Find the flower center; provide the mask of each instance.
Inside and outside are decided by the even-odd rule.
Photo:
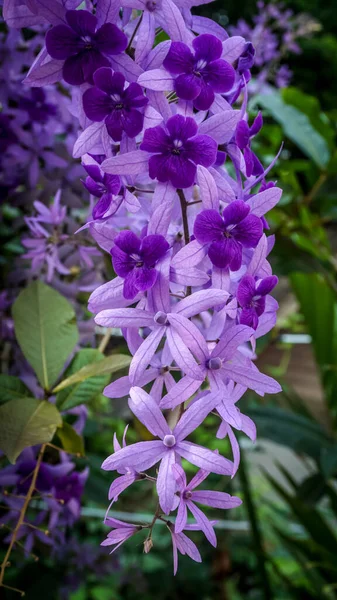
[[[190,491],[185,491],[183,495],[184,499],[188,500],[189,499],[192,497],[192,492]]]
[[[142,259],[139,255],[135,254],[131,254],[130,257],[136,264],[135,265],[135,266],[140,268],[141,267],[145,264],[144,263]]]
[[[221,369],[222,365],[222,361],[220,357],[212,357],[214,358],[210,358],[207,365],[210,370],[217,370]]]
[[[145,5],[147,10],[150,12],[154,12],[156,9],[158,5],[158,0],[148,0]]]
[[[170,448],[174,446],[176,444],[176,440],[174,436],[175,435],[170,434],[169,435],[165,435],[163,442],[165,446]]]
[[[183,145],[183,143],[181,140],[177,139],[176,138],[173,142],[172,154],[176,155],[180,155],[181,150]]]
[[[202,76],[201,71],[202,70],[207,66],[207,61],[203,59],[199,59],[195,65],[193,73],[195,75],[198,77],[200,77]]]
[[[157,324],[161,325],[165,325],[168,323],[167,318],[167,314],[161,311],[159,311],[155,314],[154,319],[154,320]]]

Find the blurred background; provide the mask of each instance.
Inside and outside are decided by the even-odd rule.
[[[284,141],[283,150],[269,177],[284,190],[282,201],[268,216],[271,232],[277,235],[270,261],[281,282],[274,294],[280,305],[277,325],[257,346],[259,368],[281,381],[283,394],[261,398],[249,392],[241,402],[241,409],[257,423],[258,439],[255,445],[241,438],[242,462],[235,480],[228,482],[211,475],[212,489],[234,493],[243,499],[242,507],[222,514],[216,526],[218,546],[214,551],[197,532],[195,536],[204,561],[199,566],[182,556],[177,577],[172,576],[171,542],[166,527],[156,526],[153,551],[144,556],[141,541],[131,540],[112,556],[98,545],[105,536],[104,519],[111,476],[99,469],[102,461],[112,450],[112,434],[115,430],[120,440],[129,414],[125,400],[111,401],[96,392],[87,406],[89,413],[84,432],[86,458],[76,459],[80,468],[91,467],[82,501],[81,517],[67,532],[68,542],[61,552],[50,551],[41,540],[37,541],[39,562],[32,557],[17,557],[8,582],[26,591],[26,600],[138,600],[196,599],[201,600],[337,599],[337,244],[337,105],[337,13],[335,0],[287,0],[281,3],[240,0],[231,3],[220,0],[198,8],[197,13],[211,18],[233,33],[252,41],[257,51],[249,104],[252,114],[262,108],[265,126],[253,142],[254,150],[265,165],[270,163]],[[33,143],[33,133],[22,125],[28,139],[20,138],[20,153],[10,153],[17,133],[11,131],[9,117],[12,102],[19,102],[21,75],[39,46],[38,32],[27,29],[22,33],[8,31],[2,21],[0,28],[1,49],[0,177],[1,211],[0,232],[4,248],[1,264],[4,280],[11,291],[22,284],[23,276],[18,265],[28,245],[22,245],[22,235],[27,233],[27,216],[34,213],[33,200],[53,197],[62,179],[63,199],[75,214],[81,211],[81,168],[70,158],[73,135],[72,119],[64,116],[62,129],[53,128],[53,137],[42,148]],[[111,513],[121,520],[136,512],[139,523],[148,520],[155,502],[150,488],[132,486]],[[5,363],[12,348],[10,306],[15,294],[7,291],[1,294],[3,340],[0,360]],[[216,420],[211,414],[195,435],[196,442],[230,455],[229,443],[215,439]],[[75,292],[85,308],[91,278],[87,278]],[[90,315],[83,310],[80,332],[90,340]],[[145,437],[135,422],[127,436],[130,442]],[[109,348],[124,351],[121,338],[114,336]],[[0,598],[13,599],[16,594],[0,589]],[[63,110],[66,115],[68,97],[65,89]],[[69,265],[69,273],[75,276],[75,265]],[[32,90],[31,113],[36,99]],[[79,416],[69,416],[70,425]]]

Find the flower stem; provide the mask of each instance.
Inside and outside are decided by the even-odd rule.
[[[185,244],[188,244],[190,240],[187,213],[187,206],[188,206],[184,193],[182,189],[177,189],[177,193],[179,197],[180,201],[182,215],[183,225],[184,236],[185,240]]]
[[[47,444],[43,444],[40,449],[30,485],[22,507],[20,513],[17,523],[15,527],[6,553],[2,563],[0,567],[0,586],[4,587],[3,583],[6,569],[9,563],[9,559],[14,545],[15,545],[17,536],[20,528],[24,523],[25,518],[28,507],[35,489],[37,479],[39,471],[45,450]],[[16,589],[16,591],[24,595],[24,592]]]

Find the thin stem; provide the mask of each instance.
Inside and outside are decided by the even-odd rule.
[[[149,531],[146,540],[147,541],[151,540],[153,528],[156,522],[160,517],[161,510],[159,501],[153,518],[151,523],[149,525]]]
[[[185,240],[185,244],[188,244],[190,240],[187,213],[187,208],[188,204],[185,197],[184,193],[182,189],[178,189],[177,191],[180,201],[182,215],[183,225],[184,236]]]
[[[137,33],[139,28],[142,21],[143,13],[142,13],[130,39],[126,52],[128,54],[133,58],[132,48],[132,44]]]
[[[179,197],[180,201],[182,215],[185,244],[186,245],[190,242],[189,227],[188,223],[187,210],[187,206],[188,206],[184,193],[182,189],[177,189],[177,193]],[[189,296],[191,293],[191,287],[187,285],[186,290],[186,296]]]
[[[0,588],[3,584],[5,573],[13,547],[16,542],[16,540],[20,527],[23,525],[28,507],[35,489],[37,479],[44,453],[46,448],[46,444],[43,444],[40,449],[30,485],[23,505],[20,514],[19,518],[13,532],[8,548],[3,561],[0,568]],[[22,594],[25,594],[19,590],[15,590]]]
[[[21,596],[22,597],[26,596],[24,591],[14,587],[3,584],[1,584],[1,588],[2,587],[11,591],[19,593]]]
[[[108,328],[98,348],[99,352],[101,352],[103,355],[111,337],[112,329],[110,328]]]
[[[321,187],[326,181],[328,177],[327,173],[323,172],[322,172],[308,194],[303,200],[304,203],[308,205],[312,202],[312,201],[316,196]]]

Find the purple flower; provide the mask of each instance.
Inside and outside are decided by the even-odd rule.
[[[182,555],[186,555],[196,562],[200,563],[202,560],[200,554],[196,545],[182,532],[176,534],[173,524],[168,523],[168,528],[170,532],[172,537],[173,557],[174,571],[174,575],[176,575],[178,568],[178,550]],[[192,526],[188,526],[184,529],[192,529]],[[195,529],[199,529],[197,526]]]
[[[114,470],[126,466],[130,466],[139,472],[150,468],[161,460],[157,480],[157,490],[162,510],[167,514],[172,510],[176,485],[172,467],[180,458],[184,458],[193,464],[214,473],[225,475],[232,475],[233,465],[230,461],[207,449],[190,442],[184,441],[186,437],[200,425],[208,413],[208,407],[204,406],[202,402],[195,402],[183,415],[176,426],[171,430],[155,400],[139,387],[133,387],[130,392],[129,407],[135,415],[153,435],[159,437],[159,440],[140,442],[124,448],[107,458],[102,464],[102,468],[106,470]]]
[[[246,203],[240,200],[232,202],[223,210],[223,219],[216,210],[211,209],[203,211],[197,216],[194,227],[194,234],[197,240],[203,244],[210,244],[208,254],[211,261],[218,268],[229,268],[233,271],[239,270],[242,263],[242,248],[255,248],[263,233],[263,228],[261,219],[254,215],[249,213],[250,209]]]
[[[113,552],[119,548],[126,540],[142,529],[142,526],[124,522],[110,517],[106,519],[105,524],[106,524],[114,529],[108,534],[106,539],[101,543],[101,546],[115,546],[112,551]]]
[[[195,502],[215,508],[224,509],[228,509],[236,507],[243,503],[239,498],[223,492],[204,490],[198,491],[194,491],[196,487],[200,485],[209,474],[209,471],[201,470],[193,477],[189,484],[187,484],[185,472],[180,465],[176,464],[172,467],[176,481],[179,497],[178,511],[175,526],[175,532],[179,533],[183,531],[187,523],[187,510],[190,510],[200,528],[203,532],[210,543],[215,547],[216,545],[216,538],[214,530],[209,520],[199,508],[195,504]]]
[[[192,43],[194,50],[194,56],[186,44],[179,42],[172,42],[170,48],[169,52],[164,61],[163,65],[170,73],[179,76],[175,79],[174,86],[175,90],[178,96],[185,100],[193,100],[194,107],[199,110],[207,110],[212,104],[215,97],[215,93],[222,93],[227,92],[232,88],[235,78],[235,72],[232,66],[226,61],[221,59],[223,49],[221,41],[213,35],[207,34],[202,34],[195,38]]]
[[[217,144],[209,135],[197,135],[198,127],[194,119],[189,117],[185,118],[180,115],[175,115],[168,120],[165,127],[159,126],[145,130],[143,141],[139,149],[155,154],[149,158],[149,174],[152,179],[156,178],[161,182],[170,181],[175,188],[188,188],[195,182],[197,165],[200,164],[206,167],[211,166],[216,161]]]
[[[266,305],[266,295],[268,295],[278,283],[278,278],[275,276],[270,276],[261,280],[257,286],[255,278],[250,275],[245,275],[239,284],[236,295],[242,309],[240,316],[240,323],[244,324],[256,329],[258,325],[259,317],[264,313]]]
[[[151,235],[144,237],[141,241],[132,231],[122,231],[115,239],[115,244],[111,251],[113,266],[116,273],[118,276],[125,278],[123,294],[126,299],[131,299],[137,296],[138,292],[143,292],[153,287],[156,281],[158,273],[155,267],[158,261],[164,257],[170,246],[163,236],[159,235]]]
[[[98,163],[91,162],[93,163],[82,163],[88,175],[83,183],[87,190],[94,196],[99,199],[93,210],[92,214],[94,219],[99,219],[103,217],[109,209],[115,195],[117,195],[121,187],[121,182],[118,176],[105,173],[102,172]]]
[[[65,61],[63,67],[63,77],[66,82],[75,85],[80,85],[86,82],[93,83],[93,73],[100,67],[111,66],[106,56],[121,54],[127,48],[127,39],[124,33],[119,30],[117,26],[107,22],[97,29],[97,18],[88,11],[84,10],[68,10],[65,16],[67,24],[60,24],[53,27],[46,34],[46,47],[49,54],[52,58]]]
[[[34,122],[45,124],[51,116],[56,116],[57,112],[57,106],[53,104],[46,101],[46,94],[42,88],[32,88],[30,91],[30,98],[27,96],[20,98],[19,103],[19,108],[27,112],[30,120]]]
[[[114,141],[121,141],[123,130],[129,138],[135,138],[141,131],[143,127],[144,115],[139,109],[144,107],[148,103],[148,99],[144,95],[142,89],[139,84],[133,82],[124,90],[125,82],[125,78],[123,74],[118,72],[114,73],[112,69],[106,67],[102,67],[95,72],[93,76],[95,87],[88,89],[83,96],[83,104],[84,110],[88,118],[98,122],[104,120],[109,134]]]
[[[13,144],[17,143],[17,137],[13,130],[11,126],[11,118],[9,115],[1,113],[0,116],[0,152],[3,153]]]
[[[166,336],[168,348],[174,360],[184,373],[197,380],[203,380],[204,376],[192,353],[199,352],[202,334],[194,324],[190,322],[189,318],[203,311],[224,303],[225,295],[223,290],[201,290],[181,300],[172,306],[171,312],[166,312],[154,308],[153,311],[136,308],[109,309],[100,311],[94,320],[97,324],[108,327],[132,328],[145,327],[151,329],[151,332],[135,352],[130,366],[129,375],[131,383],[138,386],[139,380],[155,353],[163,337]],[[164,300],[160,292],[159,295],[160,301]]]

